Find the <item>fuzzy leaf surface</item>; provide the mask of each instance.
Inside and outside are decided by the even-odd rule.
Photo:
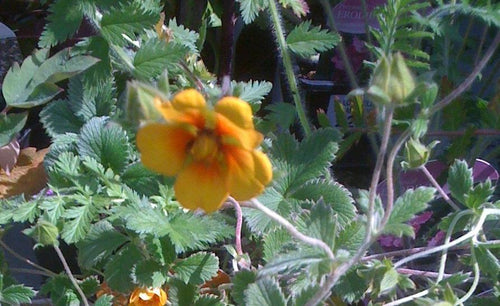
[[[468,167],[467,162],[460,160],[456,160],[449,170],[448,178],[447,182],[452,196],[461,203],[466,205],[465,196],[473,186],[473,182],[472,169]]]
[[[289,49],[298,56],[306,58],[314,55],[320,52],[326,51],[335,47],[338,42],[340,42],[340,35],[332,33],[327,30],[323,30],[319,27],[311,27],[311,21],[305,21],[300,24],[289,33],[286,39]]]
[[[219,263],[218,257],[211,253],[204,252],[200,252],[192,255],[176,263],[172,268],[178,278],[187,283],[194,285],[199,285],[209,280],[217,274]]]
[[[39,46],[43,48],[49,48],[59,43],[64,41],[69,37],[76,33],[83,19],[83,12],[79,1],[75,0],[60,0],[53,2],[49,8],[49,16],[46,18],[47,22],[41,35],[39,43]]]
[[[263,278],[254,283],[250,284],[248,288],[245,292],[245,305],[252,306],[286,306],[286,300],[283,293],[281,289],[276,281],[270,278]]]

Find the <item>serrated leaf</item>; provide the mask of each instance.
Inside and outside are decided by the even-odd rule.
[[[160,237],[167,236],[175,247],[177,253],[204,248],[209,244],[230,236],[233,232],[230,227],[221,220],[216,218],[215,215],[201,217],[190,213],[179,212],[166,216],[158,210],[145,207],[140,208],[135,208],[128,211],[125,216],[128,228],[137,232],[151,234]]]
[[[468,191],[468,193],[464,196],[465,204],[468,207],[472,209],[477,209],[483,204],[488,201],[493,194],[494,190],[492,186],[491,182],[488,178],[485,182],[477,184],[475,187]]]
[[[232,296],[237,305],[245,305],[245,292],[249,285],[255,282],[257,277],[255,273],[249,270],[239,270],[234,276],[232,280],[233,285]]]
[[[349,223],[343,230],[341,230],[336,240],[336,249],[342,249],[346,250],[353,255],[359,249],[362,244],[364,240],[365,230],[364,224],[358,221]]]
[[[416,214],[426,209],[429,203],[434,197],[435,189],[430,187],[420,187],[416,189],[409,189],[400,197],[395,201],[394,206],[384,231],[384,233],[390,233],[398,236],[412,234],[413,237],[413,227],[403,223],[411,219]],[[409,232],[411,228],[411,233]]]
[[[335,244],[335,239],[337,232],[337,217],[331,207],[325,203],[326,202],[321,199],[312,205],[310,210],[310,214],[308,219],[306,222],[307,229],[307,233],[311,236],[321,240],[327,244],[331,248],[333,248]]]
[[[297,55],[306,58],[314,55],[320,52],[326,51],[334,47],[340,41],[340,37],[338,34],[332,33],[327,30],[322,30],[321,27],[311,27],[311,21],[305,21],[294,28],[287,36],[286,41],[290,50]]]
[[[393,268],[390,268],[389,270],[385,272],[379,285],[380,291],[382,293],[391,290],[397,285],[398,281],[398,275],[397,271]]]
[[[174,305],[193,305],[195,300],[195,295],[197,291],[197,287],[193,285],[184,283],[183,281],[174,278],[169,281],[168,301]]]
[[[113,300],[114,296],[106,294],[105,294],[103,295],[102,295],[95,301],[94,306],[112,306],[113,304]]]
[[[80,5],[80,2],[76,0],[66,1],[68,0],[60,0],[52,3],[48,10],[49,10],[49,14],[46,18],[47,22],[41,35],[39,43],[39,46],[43,48],[49,48],[65,40],[72,35],[75,34],[78,29],[83,18],[83,12]]]
[[[227,305],[223,303],[219,297],[215,295],[203,294],[202,296],[201,294],[193,305],[196,306],[222,306]]]
[[[315,265],[317,265],[325,262],[329,260],[322,251],[318,250],[313,250],[309,249],[301,249],[294,251],[289,252],[286,254],[278,256],[273,259],[269,262],[262,268],[259,271],[259,275],[273,276],[283,272],[297,271],[305,267],[309,268]]]
[[[165,282],[167,278],[165,268],[153,260],[146,260],[138,263],[135,267],[133,271],[133,277],[134,282],[144,287],[148,287],[157,288],[162,286]]]
[[[238,97],[243,100],[250,104],[254,113],[259,110],[263,99],[268,95],[272,88],[272,83],[265,81],[256,81],[250,80],[247,82],[240,82],[232,81],[231,84],[232,95]]]
[[[70,78],[68,89],[68,106],[81,121],[85,122],[95,117],[112,115],[115,111],[116,105],[116,100],[114,97],[113,81],[109,78],[105,80],[101,84],[94,86],[90,86],[85,83],[85,75]]]
[[[356,216],[356,209],[350,192],[343,186],[335,182],[323,179],[318,179],[306,183],[293,193],[292,197],[299,200],[307,200],[318,201],[321,199],[330,207],[337,216],[340,227],[343,227],[350,223]]]
[[[268,231],[273,227],[277,227],[277,224],[269,218],[269,217],[259,210],[244,208],[242,209],[243,213],[244,219],[250,228],[254,233],[261,234]],[[265,189],[263,194],[259,197],[259,201],[268,208],[276,212],[281,215],[288,215],[289,211],[289,205],[284,198],[282,194],[272,187],[269,187]]]
[[[22,303],[31,303],[31,299],[36,295],[36,291],[31,288],[21,285],[12,285],[2,289],[0,293],[0,302],[12,305],[18,305]]]
[[[368,289],[368,285],[366,280],[359,274],[355,268],[352,268],[340,278],[338,282],[334,287],[333,290],[336,295],[343,297],[344,301],[350,304],[360,300],[365,294]]]
[[[156,195],[159,193],[158,176],[157,174],[144,167],[142,163],[138,162],[128,166],[124,171],[121,176],[123,183],[130,187],[141,195],[150,196]]]
[[[124,5],[120,7],[112,7],[107,13],[102,16],[101,23],[101,33],[110,43],[122,46],[127,45],[127,40],[123,37],[125,35],[134,41],[136,34],[142,34],[147,28],[152,29],[160,17],[154,12],[145,10],[139,5],[133,2],[132,5]]]
[[[88,69],[82,74],[83,82],[86,86],[84,87],[88,90],[98,89],[101,85],[107,86],[112,83],[112,68],[110,54],[110,47],[107,41],[101,36],[93,36],[86,39],[75,47],[76,48],[80,47],[84,49],[82,52],[100,60],[100,61]]]
[[[129,146],[128,138],[124,130],[118,125],[109,123],[107,117],[97,117],[88,121],[81,129],[78,145],[78,151],[80,156],[88,156],[93,158],[106,168],[110,168],[116,173],[121,173],[124,169],[128,162],[130,144]]]
[[[306,1],[304,0],[279,0],[282,6],[286,8],[290,7],[294,13],[296,15],[299,17],[304,16],[309,12],[309,8]]]
[[[240,12],[242,17],[245,24],[248,24],[252,22],[257,16],[261,10],[265,9],[268,5],[267,1],[261,0],[237,0],[240,4]]]
[[[167,43],[156,38],[152,38],[147,41],[137,52],[134,57],[133,64],[135,68],[134,74],[137,78],[146,80],[157,77],[166,69],[175,68],[178,63],[186,57],[186,48],[182,45],[172,42]]]
[[[61,233],[61,238],[68,243],[74,243],[84,239],[90,228],[92,220],[93,220],[97,217],[98,211],[91,199],[87,199],[82,206],[77,206],[69,208],[65,211],[63,215],[67,220],[64,225],[63,229]]]
[[[275,258],[281,252],[283,248],[292,243],[291,235],[284,229],[279,229],[268,233],[263,237],[264,246],[263,247],[263,259],[268,262]]]
[[[118,231],[107,221],[101,221],[92,225],[85,239],[81,241],[77,244],[78,250],[78,261],[81,266],[85,268],[90,269],[94,267],[99,263],[108,258],[121,246],[127,242],[127,237],[122,234]]]
[[[493,281],[497,281],[500,275],[500,261],[491,251],[486,248],[480,246],[475,248],[475,256],[479,265],[480,271],[481,271],[490,277]]]
[[[288,130],[295,122],[297,118],[296,110],[294,106],[289,103],[280,102],[276,103],[269,104],[265,109],[271,112],[266,115],[265,119],[272,123],[277,125],[284,130]]]
[[[194,285],[199,285],[209,280],[217,274],[218,269],[219,261],[217,257],[211,253],[203,252],[199,252],[188,257],[180,261],[176,262],[172,268],[178,278],[186,283]]]
[[[472,169],[470,169],[465,161],[456,160],[449,170],[447,183],[449,187],[452,196],[461,203],[465,205],[465,194],[467,194],[472,187],[473,184]]]
[[[286,300],[282,291],[278,284],[275,280],[268,278],[263,278],[254,283],[250,284],[245,292],[245,305],[250,306],[286,306]]]
[[[120,292],[127,293],[134,289],[134,285],[131,277],[134,265],[141,260],[142,256],[141,251],[134,245],[129,244],[123,248],[107,262],[104,268],[105,281],[109,286],[112,289]]]
[[[53,138],[55,138],[59,135],[67,133],[78,133],[80,129],[83,125],[83,123],[79,118],[75,116],[74,112],[69,108],[67,101],[61,100],[56,100],[51,103],[44,108],[40,113],[40,120],[48,134]]]
[[[190,52],[194,54],[200,53],[196,45],[199,38],[199,34],[186,28],[182,24],[178,24],[175,18],[170,20],[167,27],[171,32],[172,37],[172,41],[179,45],[186,47]]]
[[[8,114],[0,113],[0,148],[8,144],[16,137],[17,133],[21,131],[24,127],[27,121],[28,113],[24,112],[25,113],[18,113]]]

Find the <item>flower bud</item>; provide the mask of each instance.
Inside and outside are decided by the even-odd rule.
[[[405,159],[402,163],[403,168],[407,169],[411,169],[418,168],[427,163],[428,159],[429,159],[432,148],[439,142],[437,141],[433,142],[427,146],[424,145],[417,139],[412,138],[406,142],[405,147]]]
[[[405,105],[405,100],[416,87],[414,79],[401,53],[396,53],[395,55],[387,57],[382,57],[375,69],[371,83],[367,93],[375,103],[384,104]]]
[[[24,230],[23,232],[27,235],[33,238],[38,244],[43,246],[58,245],[58,241],[59,231],[56,225],[55,225],[50,222],[43,220],[39,220],[37,224],[30,228]]]
[[[139,125],[146,121],[156,121],[162,117],[155,106],[156,100],[161,100],[163,95],[156,89],[147,85],[136,82],[129,82],[127,94],[126,109],[125,109],[127,121],[134,125]]]

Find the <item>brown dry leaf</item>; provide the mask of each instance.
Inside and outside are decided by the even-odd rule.
[[[10,176],[10,172],[16,164],[20,151],[20,146],[17,140],[15,139],[8,144],[4,146],[0,147],[0,168],[4,170],[8,176],[9,174]]]
[[[46,186],[47,178],[43,165],[43,161],[45,156],[48,151],[48,148],[36,151],[37,148],[29,147],[22,150],[18,158],[17,163],[11,171],[9,176],[4,170],[0,170],[0,198],[7,198],[13,196],[22,194],[29,195],[33,195],[37,193]]]

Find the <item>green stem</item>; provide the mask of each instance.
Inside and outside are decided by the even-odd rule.
[[[297,81],[293,68],[292,63],[287,44],[285,39],[284,30],[282,26],[280,15],[275,0],[269,0],[269,10],[277,41],[280,51],[284,68],[297,113],[301,125],[304,131],[306,137],[311,134],[311,128],[308,121],[305,110],[302,104]]]

